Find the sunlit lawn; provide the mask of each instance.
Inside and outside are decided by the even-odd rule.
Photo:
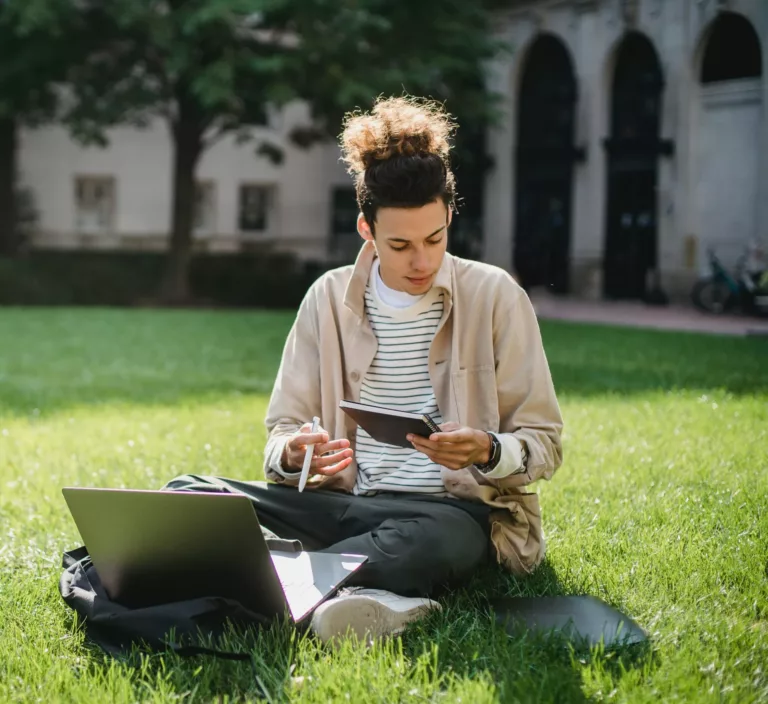
[[[117,661],[88,644],[58,592],[61,552],[80,542],[59,490],[66,485],[155,488],[182,472],[213,473],[251,479],[261,478],[265,407],[292,314],[264,313],[0,309],[0,679],[0,701],[256,700],[263,688],[269,700],[378,702],[443,701],[757,701],[768,697],[768,339],[736,339],[548,323],[541,326],[566,422],[565,464],[551,483],[539,486],[549,547],[547,562],[533,579],[517,580],[492,569],[443,602],[445,608],[395,640],[370,650],[352,645],[334,653],[283,625],[231,645],[253,649],[260,680],[246,664],[160,655]],[[651,654],[622,660],[606,653],[572,654],[561,646],[510,638],[494,625],[485,600],[491,595],[589,593],[620,607],[652,634]]]

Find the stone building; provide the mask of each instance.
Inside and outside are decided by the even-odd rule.
[[[263,248],[297,253],[302,259],[323,260],[350,240],[356,216],[353,184],[340,161],[338,149],[331,143],[305,150],[291,145],[288,135],[293,127],[307,123],[309,115],[306,105],[297,102],[271,114],[267,123],[254,129],[254,142],[241,145],[231,136],[208,148],[198,166],[194,238],[197,249],[212,251],[238,251]],[[85,148],[72,140],[64,128],[55,126],[24,130],[20,142],[20,181],[33,197],[38,216],[31,235],[33,245],[42,248],[150,250],[165,250],[171,223],[172,183],[172,146],[167,124],[159,119],[144,129],[125,127],[110,130],[107,148]],[[283,149],[284,160],[279,166],[254,153],[257,144],[265,140]]]
[[[484,214],[484,259],[511,268],[525,285],[593,297],[644,298],[656,284],[671,297],[685,297],[695,276],[705,267],[710,246],[731,266],[751,240],[768,242],[768,142],[766,56],[762,46],[768,36],[768,3],[764,0],[543,0],[536,2],[512,2],[497,22],[499,36],[513,47],[490,68],[488,82],[504,96],[504,119],[489,132],[488,149],[495,163],[486,179]]]
[[[462,243],[457,253],[484,259],[512,271],[527,287],[591,297],[642,298],[659,285],[668,296],[683,298],[706,263],[710,246],[731,266],[751,239],[768,243],[768,92],[764,44],[768,35],[768,0],[507,0],[493,25],[510,48],[488,67],[488,84],[503,96],[501,120],[488,131],[485,147],[492,164],[484,176],[458,172],[459,192],[472,194],[453,227],[452,240]],[[287,136],[292,127],[309,119],[305,105],[293,104],[256,130],[256,138],[266,138],[285,147],[285,162],[279,167],[230,138],[207,150],[198,169],[195,240],[199,249],[232,251],[263,247],[294,252],[306,260],[349,259],[357,248],[355,195],[334,143],[303,150],[290,146]],[[32,192],[40,216],[32,240],[40,247],[165,249],[170,223],[172,149],[166,125],[159,121],[146,130],[116,129],[107,149],[79,147],[60,126],[24,131],[20,151],[21,181]]]

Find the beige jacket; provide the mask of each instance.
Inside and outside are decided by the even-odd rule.
[[[541,560],[545,551],[538,496],[524,488],[540,478],[550,479],[562,461],[561,433],[563,424],[535,314],[527,295],[507,273],[494,266],[458,258],[446,253],[434,284],[445,291],[444,311],[429,352],[429,371],[442,419],[479,429],[499,432],[503,447],[512,435],[526,444],[529,455],[527,471],[500,479],[487,479],[473,467],[455,471],[443,468],[442,477],[449,495],[490,505],[491,538],[499,562],[514,573],[529,573]],[[338,406],[340,399],[359,400],[360,387],[378,346],[364,310],[364,293],[375,254],[373,243],[365,242],[355,264],[329,271],[314,283],[303,300],[288,337],[267,412],[266,423],[269,435],[265,451],[265,472],[269,480],[293,485],[299,478],[286,478],[277,471],[287,438],[316,414],[332,439],[347,437],[354,447],[356,426]],[[354,463],[333,477],[319,477],[310,485],[350,492],[354,486],[358,467]]]

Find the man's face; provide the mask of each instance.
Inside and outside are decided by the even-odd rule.
[[[375,224],[375,239],[361,214],[358,219],[358,230],[362,237],[375,242],[380,264],[381,278],[388,287],[414,295],[426,293],[431,287],[443,260],[447,245],[448,226],[453,216],[442,200],[438,200],[419,208],[382,208],[378,211]]]

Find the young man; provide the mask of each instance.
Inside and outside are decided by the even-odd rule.
[[[525,292],[500,268],[455,257],[446,252],[456,190],[449,162],[451,118],[433,103],[398,98],[379,101],[371,113],[349,116],[342,137],[343,156],[355,178],[359,207],[358,230],[364,242],[355,264],[330,271],[315,282],[304,299],[288,337],[268,409],[265,472],[272,485],[228,481],[229,490],[247,492],[256,502],[261,523],[283,538],[298,538],[306,549],[363,554],[370,559],[355,576],[354,587],[318,607],[311,626],[325,640],[350,628],[360,636],[396,632],[437,602],[426,598],[442,585],[467,579],[491,555],[518,575],[532,571],[544,555],[538,497],[524,489],[539,478],[550,478],[562,462],[561,417],[534,312]],[[342,398],[434,416],[441,430],[427,439],[415,436],[409,449],[380,444],[353,423],[338,406]],[[310,472],[314,477],[303,494],[295,490],[308,444],[314,446]],[[206,484],[204,477],[173,481],[175,489]],[[311,434],[309,420],[319,416],[323,427]]]

